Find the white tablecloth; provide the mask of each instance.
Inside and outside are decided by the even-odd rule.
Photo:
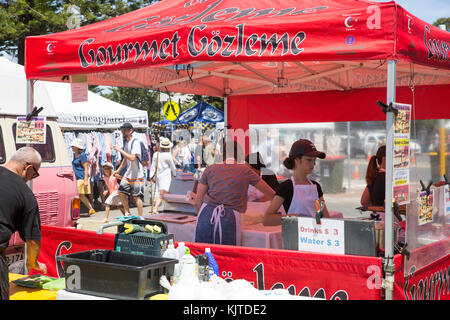
[[[270,204],[270,201],[266,202],[248,202],[247,208],[246,212],[242,215],[242,226],[241,245],[248,247],[282,249],[282,238],[281,225],[275,226],[263,226],[262,223],[263,215],[265,211]],[[175,223],[166,220],[173,220],[174,217],[182,217],[183,213],[161,213],[157,215],[144,215],[145,219],[156,220],[160,219],[166,223],[169,233],[174,234],[174,241],[181,241],[194,242],[195,223],[197,222],[193,221],[186,223]],[[330,216],[334,218],[343,218],[342,213],[330,211]]]

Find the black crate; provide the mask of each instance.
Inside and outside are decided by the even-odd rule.
[[[126,253],[100,249],[79,252],[56,257],[57,259],[64,262],[64,268],[66,283],[66,290],[71,292],[106,297],[116,299],[143,299],[152,295],[160,293],[166,293],[166,290],[160,286],[159,282],[161,275],[166,275],[168,278],[173,275],[174,265],[179,261],[174,259]]]
[[[149,255],[154,256],[161,257],[164,252],[167,248],[170,241],[173,243],[173,234],[155,234],[144,232],[138,232],[130,234],[120,233],[116,233],[114,243],[114,249],[119,252],[130,253],[144,255]]]
[[[120,252],[156,256],[161,256],[167,248],[170,241],[173,243],[174,238],[172,234],[167,234],[168,229],[166,224],[160,221],[148,220],[134,219],[126,223],[135,224],[144,227],[148,224],[153,225],[158,225],[161,229],[161,233],[137,232],[129,234],[126,234],[124,225],[120,225],[118,226],[114,241],[114,249]]]

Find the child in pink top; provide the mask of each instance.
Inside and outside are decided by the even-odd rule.
[[[122,213],[125,214],[120,198],[118,191],[119,186],[117,182],[117,177],[112,175],[113,170],[113,166],[109,161],[102,166],[102,171],[103,179],[108,189],[104,192],[104,196],[109,195],[105,202],[105,218],[102,223],[107,223],[109,220],[109,214],[111,206],[118,206]]]

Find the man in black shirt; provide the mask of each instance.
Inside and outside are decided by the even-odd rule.
[[[36,150],[30,147],[23,147],[16,151],[4,167],[0,167],[0,300],[9,300],[9,276],[8,267],[4,255],[5,251],[14,232],[18,231],[21,238],[25,241],[27,249],[26,254],[27,257],[26,266],[28,270],[33,269],[47,273],[46,265],[36,261],[40,251],[41,237],[41,227],[38,204],[36,199],[32,191],[25,183],[39,176],[38,170],[41,164],[41,156]]]

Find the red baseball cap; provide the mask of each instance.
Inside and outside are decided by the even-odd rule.
[[[317,157],[321,159],[324,159],[327,155],[323,152],[318,151],[312,142],[308,140],[304,139],[300,139],[293,143],[293,145],[292,145],[289,153],[289,157],[293,158],[294,157],[304,155],[312,157]]]

